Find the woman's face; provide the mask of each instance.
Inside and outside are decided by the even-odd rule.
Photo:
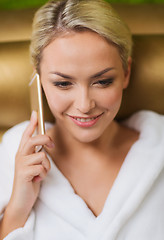
[[[123,89],[127,87],[129,79],[130,65],[130,60],[129,63],[129,68],[127,72],[124,71],[119,53],[116,47],[109,43],[97,34],[92,32],[82,32],[80,33],[73,33],[63,37],[60,37],[51,42],[43,51],[42,60],[40,66],[41,80],[47,99],[50,108],[56,120],[56,126],[60,128],[67,136],[69,135],[82,142],[90,142],[98,139],[111,124],[120,107]]]

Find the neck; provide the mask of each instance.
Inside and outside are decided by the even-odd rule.
[[[115,145],[119,127],[117,123],[113,121],[110,125],[101,136],[97,139],[91,142],[81,142],[73,137],[68,133],[65,133],[65,129],[61,129],[63,128],[58,126],[58,125],[54,126],[53,135],[52,137],[55,143],[55,148],[57,152],[60,156],[66,157],[66,159],[76,159],[76,161],[81,158],[85,158],[86,155],[88,159],[89,155],[93,156],[94,155],[99,156],[99,159],[101,159],[100,156],[106,156],[110,154],[111,150]]]

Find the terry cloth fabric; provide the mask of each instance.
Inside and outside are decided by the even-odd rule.
[[[24,227],[15,230],[8,235],[4,240],[74,240],[144,240],[164,240],[164,142],[164,116],[148,111],[142,111],[135,114],[123,123],[131,128],[135,129],[140,132],[139,138],[134,144],[127,155],[116,179],[110,191],[101,214],[97,218],[87,206],[83,199],[76,194],[70,183],[49,157],[51,164],[51,169],[46,178],[42,184],[40,193],[37,201]],[[14,159],[22,134],[28,123],[24,122],[9,130],[4,136],[0,148],[0,209],[1,219],[3,216],[3,211],[10,198],[14,174]],[[50,128],[51,124],[46,124],[46,128]]]

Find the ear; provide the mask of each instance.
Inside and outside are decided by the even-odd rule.
[[[127,70],[125,72],[124,78],[125,77],[123,85],[123,89],[126,89],[128,87],[129,83],[129,82],[131,71],[132,58],[130,56],[128,59],[128,63]]]

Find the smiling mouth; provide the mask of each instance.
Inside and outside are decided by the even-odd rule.
[[[76,120],[76,121],[83,122],[89,122],[94,120],[101,116],[103,113],[102,113],[98,115],[93,117],[87,118],[88,117],[83,117],[69,116],[72,118]]]

